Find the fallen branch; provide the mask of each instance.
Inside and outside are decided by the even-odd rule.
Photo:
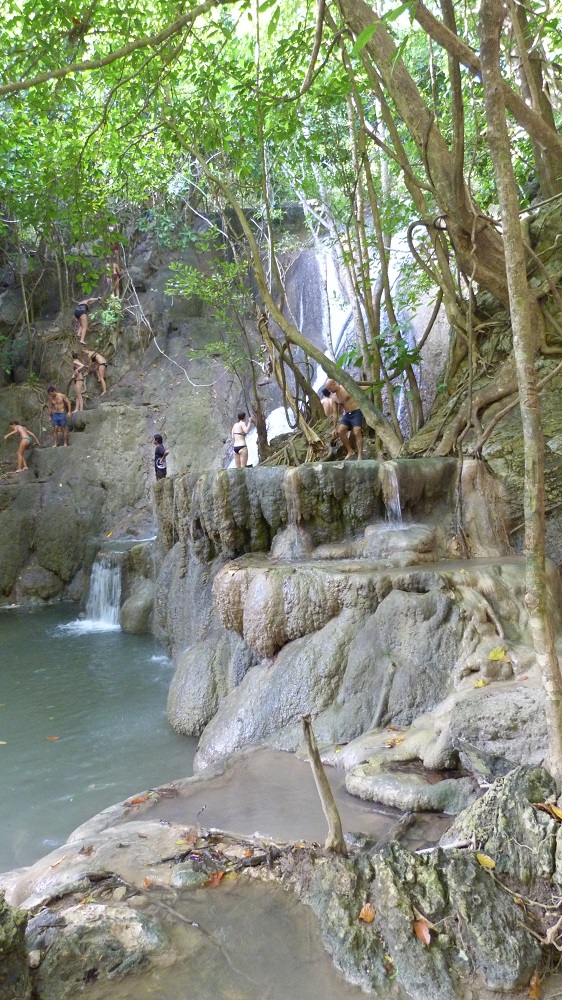
[[[325,850],[347,856],[347,846],[344,838],[340,815],[320,757],[312,726],[311,715],[302,717],[304,736],[310,761],[321,802],[323,811],[329,826],[329,832],[325,844]]]

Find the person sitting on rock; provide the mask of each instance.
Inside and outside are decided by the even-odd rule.
[[[339,412],[339,407],[337,399],[326,387],[321,390],[321,402],[325,415],[332,418],[332,429],[335,435],[337,425],[337,420]]]
[[[65,448],[68,444],[67,415],[71,414],[71,405],[67,396],[57,391],[55,387],[49,385],[48,390],[48,410],[53,427],[54,441],[53,447],[58,447],[58,436],[60,431],[62,431],[63,437],[63,445]]]
[[[361,410],[356,401],[347,391],[344,387],[333,379],[328,379],[325,386],[335,397],[344,410],[337,430],[341,441],[345,448],[347,453],[344,460],[351,458],[354,454],[350,444],[350,431],[352,431],[357,445],[357,459],[362,461],[363,451],[363,444],[362,429],[364,418]]]
[[[98,297],[91,297],[87,299],[81,300],[74,311],[74,315],[77,321],[77,335],[79,336],[81,344],[85,344],[88,328],[88,323],[89,305],[94,302],[98,301]]]
[[[78,354],[74,353],[72,354],[73,362],[73,370],[72,381],[74,382],[75,390],[75,408],[74,412],[82,412],[84,409],[83,392],[85,383],[84,378],[85,365],[80,360]]]
[[[98,381],[102,388],[101,396],[105,394],[107,390],[105,379],[107,368],[107,361],[99,352],[91,351],[84,349],[84,354],[89,358],[90,366],[90,370],[96,373]]]
[[[17,453],[17,467],[16,472],[26,471],[28,468],[25,458],[25,452],[32,444],[34,440],[40,447],[39,439],[30,430],[14,421],[10,421],[10,425],[12,429],[8,434],[4,435],[4,440],[15,434],[19,434],[20,441]]]
[[[236,468],[246,468],[248,459],[248,449],[246,443],[246,435],[248,434],[252,424],[255,423],[254,419],[251,415],[245,423],[246,413],[242,411],[237,414],[238,419],[232,428],[231,434],[234,453],[234,462]]]

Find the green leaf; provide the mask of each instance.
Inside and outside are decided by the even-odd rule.
[[[410,15],[410,20],[412,20],[414,8],[414,0],[406,0],[406,1],[393,10],[389,11],[381,16],[386,23],[391,23],[398,19],[399,16],[406,11],[409,11]]]
[[[355,42],[351,51],[352,56],[358,54],[365,46],[375,33],[379,25],[375,23],[370,25],[360,33]]]

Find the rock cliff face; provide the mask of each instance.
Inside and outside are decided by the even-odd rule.
[[[459,720],[475,680],[505,684],[530,664],[519,647],[528,642],[522,561],[510,551],[504,529],[501,490],[482,464],[444,459],[385,463],[324,463],[291,469],[250,469],[182,476],[158,485],[156,492],[161,537],[167,549],[156,590],[156,628],[167,638],[177,666],[169,697],[169,719],[180,732],[201,736],[196,765],[203,766],[247,744],[260,743],[295,751],[301,743],[300,716],[312,713],[317,737],[326,745],[357,740],[384,725],[407,727],[449,699],[446,716],[428,726],[425,753],[440,768],[458,760]],[[374,760],[372,769],[354,777],[356,793],[369,797],[383,762]],[[470,710],[473,730],[485,709],[483,699]],[[523,746],[507,749],[507,758],[520,762]],[[552,570],[553,597],[558,593],[558,577]],[[521,712],[534,694],[523,692]],[[504,693],[511,706],[520,695]],[[388,804],[400,804],[391,788]],[[445,807],[436,793],[434,809]]]

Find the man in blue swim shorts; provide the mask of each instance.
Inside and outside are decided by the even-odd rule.
[[[362,428],[364,421],[362,412],[355,399],[353,399],[344,387],[332,379],[328,379],[325,386],[336,398],[342,406],[344,411],[340,419],[338,430],[338,434],[347,452],[344,461],[354,456],[350,441],[350,432],[352,432],[357,446],[357,459],[362,461],[363,453],[363,445]]]
[[[67,414],[70,415],[71,409],[71,405],[68,397],[57,391],[52,385],[47,389],[48,395],[48,410],[53,427],[54,441],[53,447],[58,447],[58,435],[62,430],[63,438],[63,446],[68,446]]]

